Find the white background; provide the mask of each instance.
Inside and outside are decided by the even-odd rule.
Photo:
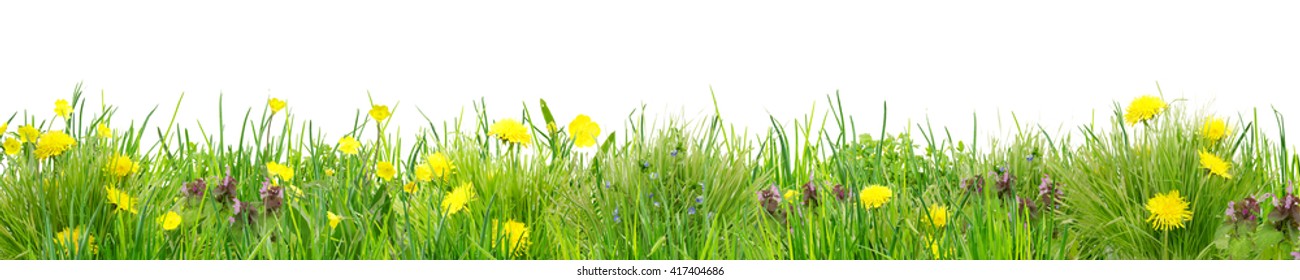
[[[237,121],[247,106],[264,106],[267,97],[285,98],[294,114],[324,125],[332,138],[341,135],[357,110],[367,108],[367,90],[383,105],[402,101],[394,122],[408,134],[426,122],[414,110],[416,105],[436,121],[451,120],[478,98],[486,96],[492,118],[517,117],[523,101],[536,110],[537,99],[546,97],[563,125],[579,113],[591,115],[606,131],[622,130],[626,115],[643,103],[659,116],[695,117],[711,112],[710,85],[716,91],[725,119],[758,134],[768,126],[770,114],[787,123],[808,113],[814,102],[825,109],[825,95],[840,91],[861,132],[879,130],[881,101],[889,101],[891,131],[928,117],[936,128],[949,127],[957,138],[970,139],[971,113],[981,114],[980,134],[997,134],[997,115],[1015,111],[1022,121],[1042,123],[1050,131],[1069,131],[1089,121],[1093,110],[1108,118],[1116,101],[1126,104],[1135,96],[1155,93],[1157,80],[1168,97],[1189,97],[1190,106],[1229,116],[1261,107],[1262,127],[1275,131],[1269,105],[1291,116],[1300,116],[1292,96],[1300,92],[1299,9],[1289,2],[1215,4],[1171,2],[1095,2],[1072,4],[1030,2],[944,2],[791,4],[668,2],[645,3],[569,2],[372,3],[233,1],[202,3],[87,1],[8,1],[0,7],[0,115],[27,110],[49,119],[55,98],[66,98],[79,80],[97,107],[101,89],[109,104],[121,107],[120,116],[140,120],[155,104],[166,117],[182,91],[187,98],[177,122],[192,129],[196,120],[215,127],[217,94],[225,93],[229,121]]]

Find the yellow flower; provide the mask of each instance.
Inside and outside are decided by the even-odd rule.
[[[1166,107],[1166,103],[1158,97],[1147,95],[1136,98],[1133,100],[1127,110],[1125,117],[1126,122],[1131,125],[1154,118],[1158,114]]]
[[[329,176],[334,176],[335,174],[335,170],[333,169],[326,169],[325,172],[326,175]]]
[[[783,195],[783,199],[789,201],[796,196],[796,191],[792,190],[787,190]]]
[[[415,170],[416,178],[421,182],[427,182],[431,180],[433,176],[433,172],[431,167],[427,164],[421,164],[416,166]]]
[[[391,113],[386,105],[373,105],[371,110],[369,112],[370,116],[378,122],[382,122],[391,116]]]
[[[387,162],[379,162],[376,166],[376,175],[386,180],[391,180],[395,176],[397,171],[391,163]]]
[[[266,165],[269,176],[278,177],[283,180],[287,181],[292,180],[295,174],[293,169],[287,166],[279,164],[275,162],[267,162]]]
[[[441,178],[445,180],[448,178],[456,167],[446,155],[441,152],[438,152],[427,157],[426,160],[428,165],[431,169],[433,176]]]
[[[864,207],[868,210],[882,207],[885,203],[889,201],[892,196],[892,192],[889,188],[879,185],[872,185],[860,191],[860,200]]]
[[[139,164],[133,161],[128,157],[124,155],[118,155],[110,159],[107,168],[106,168],[111,175],[118,177],[124,177],[132,173],[138,172],[139,168]]]
[[[1147,221],[1157,230],[1162,230],[1166,231],[1177,228],[1182,228],[1186,222],[1191,220],[1193,214],[1189,209],[1189,203],[1180,196],[1178,190],[1173,190],[1166,194],[1158,194],[1153,198],[1149,199],[1146,204],[1146,209],[1151,213]]]
[[[576,146],[579,147],[590,147],[595,145],[596,139],[600,133],[600,129],[598,125],[592,121],[588,116],[579,114],[571,123],[568,128]]]
[[[1203,168],[1208,169],[1213,174],[1230,180],[1232,177],[1228,172],[1229,164],[1222,159],[1215,155],[1203,150],[1199,152],[1200,164]]]
[[[932,226],[940,228],[946,226],[948,218],[948,210],[946,206],[942,206],[937,204],[932,204],[928,209],[928,213],[926,221]]]
[[[19,134],[21,137],[20,141],[23,143],[33,143],[37,140],[39,135],[40,135],[40,131],[30,125],[23,125],[18,130]]]
[[[331,229],[332,229],[336,228],[343,218],[343,217],[336,214],[330,211],[327,211],[327,215],[328,223]]]
[[[1212,142],[1217,142],[1229,133],[1226,122],[1222,119],[1211,117],[1206,120],[1206,122],[1202,128],[1202,133],[1206,138]]]
[[[62,247],[68,251],[70,251],[74,254],[82,248],[87,248],[91,254],[97,253],[97,248],[95,244],[95,238],[80,227],[72,228],[65,228],[56,234],[54,241],[58,246]],[[82,238],[85,238],[86,246],[81,246]]]
[[[116,210],[130,212],[133,214],[138,214],[138,211],[135,206],[135,199],[128,194],[114,187],[106,186],[105,188],[107,195],[106,197],[109,202],[117,207]]]
[[[489,130],[489,134],[509,143],[518,144],[527,147],[531,141],[531,135],[526,127],[521,123],[512,119],[504,119],[493,124]]]
[[[9,124],[9,123],[5,122],[7,123],[0,124],[0,135],[2,135],[7,131]]]
[[[403,186],[403,190],[410,194],[414,194],[417,190],[418,192],[419,186],[415,183],[417,182],[409,182]]]
[[[522,256],[530,244],[529,237],[530,231],[525,224],[511,219],[506,222],[503,226],[499,226],[498,221],[494,218],[492,222],[493,234],[492,248],[497,248],[498,240],[506,243],[503,249],[509,256]]]
[[[35,152],[38,158],[42,160],[51,157],[60,155],[72,147],[76,145],[76,140],[61,131],[50,131],[43,134],[37,139]]]
[[[170,211],[159,217],[158,217],[157,221],[165,231],[169,231],[178,228],[178,227],[182,221],[182,217],[174,211]]]
[[[466,182],[455,188],[442,199],[441,208],[444,216],[448,216],[456,213],[462,210],[467,210],[468,202],[475,198],[475,194],[471,183]]]
[[[73,110],[69,103],[64,99],[58,99],[55,103],[55,107],[54,112],[59,116],[66,119],[69,118]]]
[[[339,140],[338,147],[339,151],[345,154],[352,155],[356,155],[360,147],[360,142],[351,136],[346,136]]]
[[[17,154],[21,151],[22,147],[20,142],[16,140],[12,137],[6,137],[3,143],[3,149],[5,153],[12,156]]]
[[[268,101],[268,105],[272,111],[273,115],[277,113],[283,109],[286,105],[287,103],[284,101],[277,98],[270,98]]]
[[[97,136],[103,138],[111,138],[113,137],[112,130],[104,123],[99,123],[97,126]]]

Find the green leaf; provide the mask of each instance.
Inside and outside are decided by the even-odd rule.
[[[1271,227],[1261,227],[1254,237],[1254,243],[1261,248],[1268,248],[1274,247],[1286,237],[1280,232],[1275,230]]]
[[[1222,250],[1228,250],[1229,241],[1232,239],[1232,235],[1234,226],[1231,224],[1226,224],[1219,227],[1216,231],[1213,242],[1214,246]]]
[[[544,99],[539,99],[542,112],[546,123],[545,125],[547,129],[548,133],[554,135],[558,130],[558,124],[556,124],[553,116],[547,104]]]
[[[1238,259],[1236,260],[1246,259],[1250,257],[1252,252],[1252,244],[1249,240],[1241,239],[1235,239],[1230,241],[1230,246],[1229,253],[1232,259]]]

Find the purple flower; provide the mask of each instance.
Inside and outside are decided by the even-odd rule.
[[[1245,198],[1239,202],[1235,201],[1230,201],[1226,210],[1225,216],[1228,217],[1230,222],[1252,221],[1256,221],[1261,210],[1261,208],[1257,200],[1253,196]]]
[[[259,191],[259,193],[267,213],[272,213],[279,209],[282,206],[284,198],[283,193],[283,188],[279,186],[273,186],[269,180],[263,183],[263,187]]]
[[[802,203],[806,206],[810,206],[815,207],[819,205],[817,190],[816,184],[812,181],[808,181],[807,183],[802,186],[803,199]]]
[[[649,162],[647,161],[642,161],[642,167],[643,169],[648,168],[651,166]]]
[[[1026,158],[1028,162],[1032,162],[1034,159],[1035,158],[1033,154],[1031,154],[1026,157]]]
[[[201,177],[192,182],[185,182],[182,188],[181,192],[184,196],[192,198],[203,197],[206,187],[206,183]]]
[[[252,223],[254,221],[253,219],[256,215],[256,209],[251,204],[241,201],[234,197],[233,202],[234,202],[232,214],[234,215],[228,219],[233,223],[236,221],[242,220],[248,223]]]
[[[1011,198],[1015,196],[1014,191],[1014,184],[1015,178],[1012,174],[1008,172],[1004,172],[996,181],[996,190],[999,197]]]
[[[1044,207],[1059,207],[1056,202],[1058,201],[1063,194],[1062,190],[1058,187],[1058,183],[1052,181],[1049,175],[1045,174],[1039,187],[1039,195]]]
[[[704,197],[702,196],[697,196],[696,200],[695,200],[697,204],[702,204],[704,199]]]
[[[670,154],[671,157],[676,157],[678,153],[678,150],[675,149],[671,151]]]
[[[1032,217],[1037,217],[1038,211],[1038,206],[1033,200],[1022,197],[1017,196],[1016,198],[1018,206],[1020,213],[1028,213],[1032,219]]]
[[[226,177],[217,186],[212,196],[219,201],[224,203],[234,200],[237,193],[237,182],[231,175],[229,166],[226,171]]]
[[[619,213],[620,212],[618,207],[616,207],[616,208],[613,212],[613,220],[615,223],[619,223],[621,220]]]
[[[757,197],[761,207],[770,215],[780,220],[784,221],[785,215],[784,210],[780,208],[781,200],[781,196],[779,188],[776,185],[772,185],[767,189],[757,191]]]
[[[835,195],[836,199],[842,202],[847,201],[849,197],[849,191],[843,185],[837,184],[833,187],[832,191]]]
[[[1292,255],[1294,259],[1299,260],[1300,260],[1300,252],[1291,252],[1291,256]]]
[[[688,215],[694,215],[696,212],[696,208],[693,206],[692,206],[688,208]]]
[[[611,187],[611,183],[609,181],[605,181],[604,184],[605,188],[608,189]]]
[[[976,175],[973,177],[964,179],[960,183],[960,187],[965,190],[977,193],[982,193],[985,182],[983,175]]]
[[[1295,197],[1293,185],[1289,185],[1286,189],[1286,195],[1280,199],[1276,198],[1273,199],[1274,208],[1269,214],[1269,219],[1275,222],[1275,227],[1282,228],[1288,227],[1293,228],[1300,226],[1300,198]]]

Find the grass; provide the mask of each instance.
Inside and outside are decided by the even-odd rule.
[[[114,106],[89,107],[78,84],[67,104],[73,110],[67,117],[26,111],[10,115],[4,138],[21,139],[20,127],[29,125],[40,132],[65,131],[77,144],[47,159],[38,154],[42,140],[25,143],[3,157],[0,184],[0,259],[747,259],[772,260],[977,259],[1285,259],[1296,249],[1297,228],[1268,214],[1291,209],[1264,197],[1284,197],[1300,162],[1286,147],[1284,130],[1275,141],[1259,133],[1257,114],[1234,118],[1228,136],[1216,141],[1202,135],[1207,114],[1188,112],[1185,100],[1174,100],[1153,118],[1131,126],[1125,122],[1126,105],[1117,103],[1109,121],[1078,126],[1077,131],[1050,133],[1041,127],[1019,123],[1004,137],[983,139],[975,135],[954,137],[945,129],[892,119],[887,108],[846,108],[836,93],[801,117],[787,122],[771,116],[771,129],[755,133],[727,124],[716,101],[713,114],[701,119],[656,118],[637,108],[622,125],[604,124],[590,147],[577,147],[573,126],[562,121],[575,114],[539,102],[517,114],[489,114],[486,103],[474,102],[472,115],[438,123],[420,111],[392,110],[389,118],[373,118],[369,108],[359,108],[350,131],[327,132],[287,110],[266,106],[244,109],[240,123],[225,124],[226,104],[220,100],[216,126],[183,127],[175,123],[175,113],[187,105],[182,94],[169,117],[152,112],[143,120],[114,119]],[[1149,221],[1148,199],[1175,189],[1188,201],[1193,217],[1171,230],[1156,230]],[[1224,212],[1229,203],[1250,196],[1262,199],[1255,220],[1235,220]],[[499,140],[497,123],[508,118],[520,121],[530,140],[522,143]],[[1197,151],[1207,151],[1228,161],[1232,179],[1212,175],[1201,166]],[[858,196],[869,185],[886,186],[893,194],[881,207],[868,209]],[[418,116],[428,122],[408,139],[387,120]],[[422,179],[421,169],[433,166],[435,152],[445,156],[455,168],[444,174]],[[853,113],[884,115],[883,122],[869,132],[858,132]],[[140,167],[120,177],[108,166],[115,155],[127,156]],[[157,220],[170,211],[179,214],[181,223],[170,230]],[[110,200],[107,186],[123,190],[135,205]],[[338,143],[346,135],[362,142],[354,155]],[[267,163],[285,164],[294,175],[271,174]],[[235,181],[234,201],[220,192],[225,180]],[[205,183],[201,195],[182,189],[200,179]],[[398,172],[389,179],[376,166],[391,163]],[[99,132],[100,124],[110,127],[111,138]],[[457,207],[465,189],[472,198]],[[978,115],[970,124],[979,132]],[[333,227],[330,216],[341,217]]]

